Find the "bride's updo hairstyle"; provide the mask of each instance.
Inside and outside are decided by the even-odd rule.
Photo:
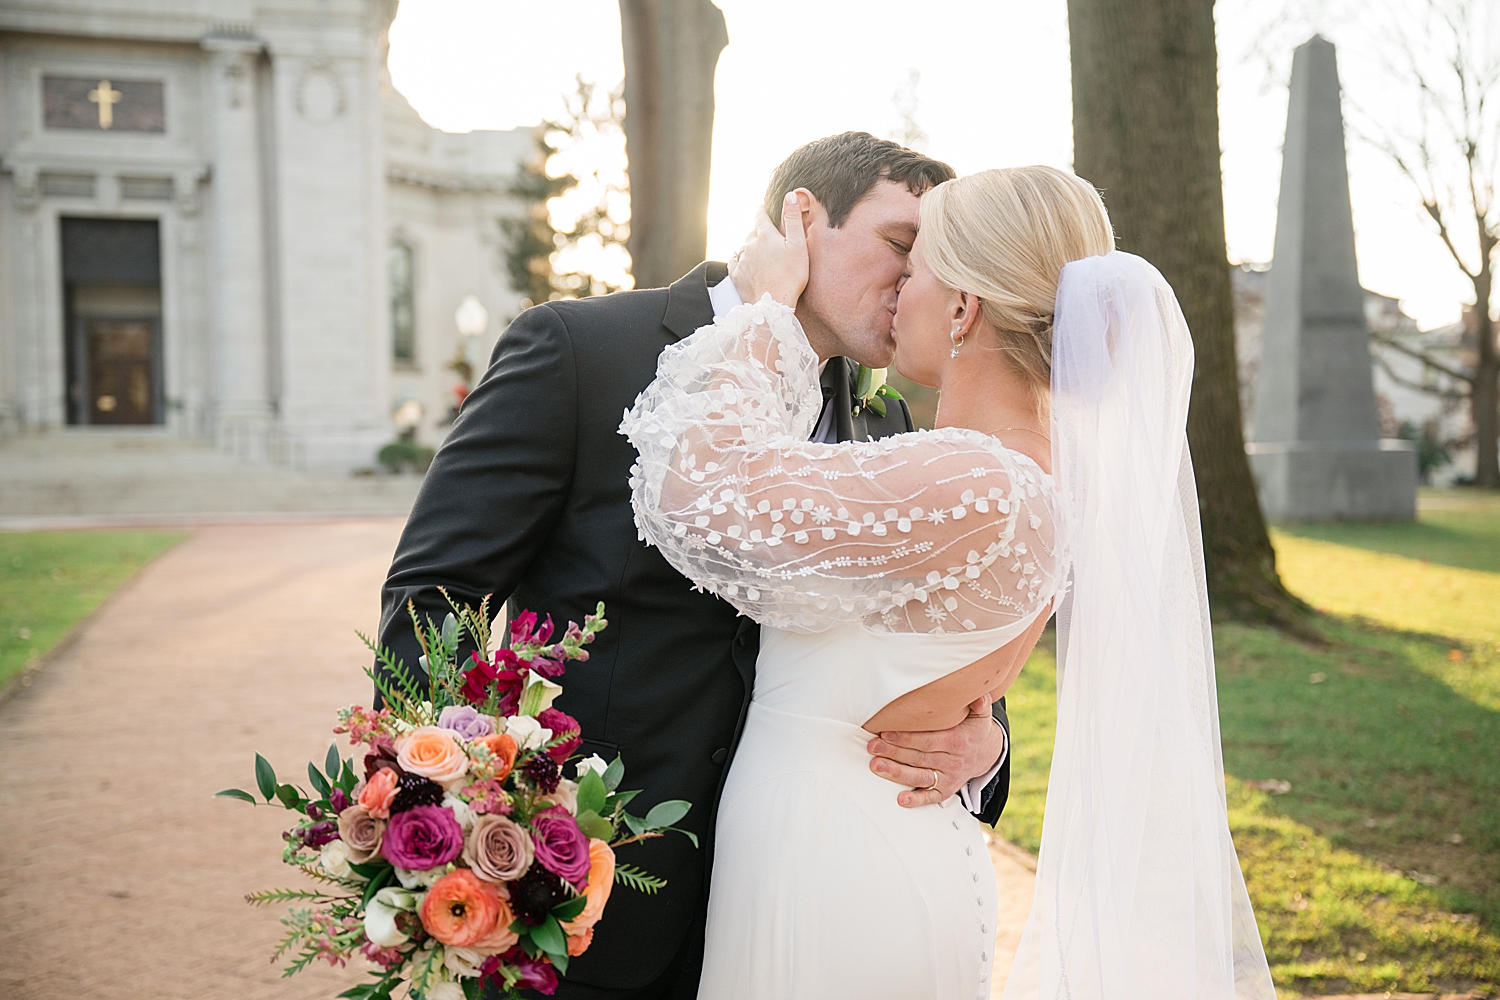
[[[1041,403],[1049,390],[1053,312],[1061,270],[1071,261],[1112,252],[1115,237],[1103,201],[1091,184],[1070,173],[1044,165],[988,170],[937,185],[923,197],[919,208],[924,258],[936,278],[946,286],[976,295],[996,341],[991,347],[1006,353]]]

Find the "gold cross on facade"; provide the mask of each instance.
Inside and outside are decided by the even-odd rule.
[[[122,92],[112,89],[110,81],[106,80],[100,80],[97,88],[89,92],[86,99],[98,104],[99,124],[101,129],[109,130],[113,123],[113,105],[119,102],[123,96]]]

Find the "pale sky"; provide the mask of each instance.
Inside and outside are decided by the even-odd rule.
[[[772,167],[801,142],[852,128],[890,137],[901,126],[894,96],[918,70],[916,121],[927,136],[925,151],[952,164],[961,174],[991,167],[1041,163],[1067,168],[1071,163],[1070,78],[1065,0],[859,0],[717,0],[726,17],[730,43],[718,62],[708,256],[725,260],[747,232]],[[390,67],[393,83],[429,123],[449,131],[526,127],[556,113],[577,72],[609,88],[623,78],[617,0],[403,0],[391,31]],[[1219,0],[1220,98],[1228,244],[1231,260],[1265,261],[1272,255],[1291,50],[1317,29],[1338,45],[1347,116],[1366,127],[1397,121],[1413,104],[1376,55],[1380,40],[1365,3],[1348,0],[1304,0],[1279,17],[1273,0]],[[1453,321],[1470,289],[1420,216],[1415,194],[1378,151],[1349,134],[1352,203],[1364,286],[1399,298],[1425,328]],[[1413,7],[1413,0],[1394,0],[1386,15],[1397,21]]]

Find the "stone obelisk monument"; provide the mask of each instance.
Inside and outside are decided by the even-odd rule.
[[[1272,270],[1269,276],[1254,425],[1248,450],[1263,512],[1271,520],[1409,519],[1414,517],[1418,458],[1410,442],[1381,440],[1362,290],[1358,280],[1335,46],[1318,35],[1295,50]]]

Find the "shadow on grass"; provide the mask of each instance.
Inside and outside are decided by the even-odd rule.
[[[1349,522],[1310,524],[1279,524],[1277,529],[1290,535],[1416,559],[1459,568],[1500,573],[1500,494],[1471,490],[1428,491],[1418,521],[1405,523],[1380,522],[1374,523]]]
[[[1442,678],[1457,667],[1447,659],[1449,642],[1325,618],[1333,647],[1313,650],[1270,630],[1224,624],[1216,629],[1219,699],[1232,828],[1278,987],[1288,992],[1451,991],[1500,987],[1500,714],[1463,696]],[[1006,837],[1035,851],[1039,837],[1055,723],[1055,670],[1050,632],[1009,694],[1014,743],[1012,799],[997,829]],[[1289,781],[1290,792],[1272,795],[1249,787],[1255,781]]]

